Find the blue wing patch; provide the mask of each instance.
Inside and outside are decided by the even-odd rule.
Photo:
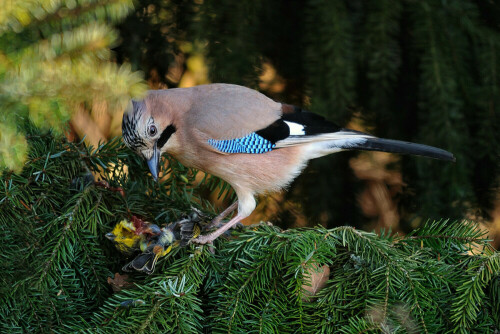
[[[255,133],[252,133],[244,137],[227,140],[219,140],[209,139],[208,143],[216,149],[221,152],[228,153],[243,153],[256,154],[265,153],[271,151],[276,145],[260,136]]]

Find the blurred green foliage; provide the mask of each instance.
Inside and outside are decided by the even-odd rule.
[[[123,110],[131,96],[139,95],[146,89],[140,74],[132,71],[129,65],[118,65],[112,61],[110,47],[117,46],[118,34],[113,24],[122,20],[133,8],[131,0],[102,0],[16,1],[2,0],[0,6],[0,86],[0,168],[6,167],[17,170],[21,169],[26,157],[26,144],[24,135],[20,134],[16,125],[20,119],[30,117],[38,126],[55,129],[59,131],[63,130],[72,113],[81,108],[88,108],[94,101],[105,102],[110,110]]]

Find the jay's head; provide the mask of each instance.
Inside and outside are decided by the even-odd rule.
[[[124,114],[122,124],[122,129],[123,139],[126,145],[138,154],[146,159],[150,170],[153,177],[157,180],[161,155],[167,150],[169,140],[176,130],[171,114],[162,108],[158,108],[158,103],[155,103],[155,97],[150,95],[143,100],[139,101],[133,100],[128,109]]]

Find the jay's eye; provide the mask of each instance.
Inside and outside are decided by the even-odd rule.
[[[149,136],[153,137],[154,136],[157,134],[157,129],[155,125],[153,124],[149,126],[148,131]]]

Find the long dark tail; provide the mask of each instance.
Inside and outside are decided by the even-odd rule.
[[[402,154],[408,154],[415,155],[453,162],[456,160],[453,154],[445,150],[438,148],[426,145],[402,141],[372,137],[370,138],[364,138],[364,140],[355,140],[346,143],[345,147],[338,147],[344,149],[355,150],[378,151]]]
[[[402,154],[408,154],[421,156],[448,161],[455,161],[453,154],[442,149],[426,145],[396,140],[378,138],[362,132],[348,129],[342,129],[339,131],[328,133],[323,133],[315,135],[293,135],[276,143],[277,148],[301,145],[309,145],[309,152],[312,158],[316,158],[344,150],[355,150],[378,151]]]

